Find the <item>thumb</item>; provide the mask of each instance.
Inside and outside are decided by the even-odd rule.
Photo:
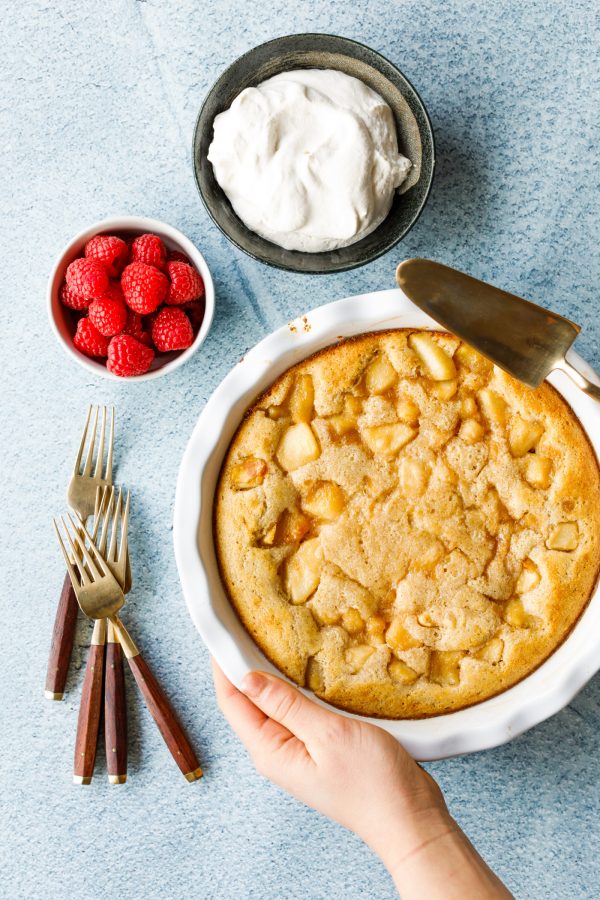
[[[279,678],[263,672],[249,672],[240,686],[243,693],[270,718],[281,724],[304,743],[309,746],[324,729],[329,730],[334,723],[337,717],[308,699],[295,687]]]

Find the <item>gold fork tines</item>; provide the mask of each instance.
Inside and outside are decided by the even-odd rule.
[[[93,461],[95,441],[97,430],[100,407],[90,405],[73,471],[73,476],[80,476],[90,477]],[[102,417],[99,444],[96,456],[96,464],[93,477],[97,479],[101,479],[110,483],[112,479],[112,470],[114,435],[114,408],[111,409],[110,429],[105,473],[102,477],[102,466],[106,431],[107,407],[102,407]],[[86,443],[89,426],[93,411],[94,415],[94,423],[83,471],[81,471],[81,463]]]
[[[128,533],[130,502],[130,495],[128,491],[123,506],[123,495],[120,489],[115,503],[115,491],[112,486],[99,489],[97,493],[93,540],[96,540],[98,524],[102,518],[102,526],[98,540],[98,549],[107,562],[113,573],[126,595],[131,589],[132,579],[128,546]],[[121,542],[117,551],[117,538],[120,526]],[[108,542],[110,532],[110,545]]]
[[[113,485],[103,487],[98,486],[96,493],[93,526],[91,537],[94,542],[97,542],[98,550],[105,557],[106,545],[106,541],[105,532],[112,513],[115,489]],[[100,530],[100,538],[97,537]]]
[[[108,413],[106,407],[89,406],[88,412],[68,491],[68,503],[84,522],[94,511],[97,488],[112,484],[113,453],[114,441],[114,408],[111,409],[108,442],[106,442],[106,436]],[[105,443],[107,443],[106,463],[104,464]],[[97,452],[94,453],[98,435]],[[87,443],[87,453],[83,460]],[[100,423],[99,436],[98,431],[99,419]]]
[[[124,603],[124,595],[116,579],[83,525],[78,525],[70,514],[66,518],[61,516],[62,531],[66,538],[71,554],[68,550],[56,520],[54,520],[55,530],[79,604],[86,615],[93,619],[115,616]]]

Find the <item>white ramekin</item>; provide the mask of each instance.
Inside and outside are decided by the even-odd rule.
[[[230,372],[210,398],[198,420],[181,463],[177,486],[174,520],[175,555],[186,601],[193,621],[208,648],[231,681],[238,686],[246,672],[256,668],[279,674],[263,655],[240,622],[227,598],[219,576],[212,536],[213,495],[225,451],[249,402],[292,364],[341,338],[364,332],[400,327],[436,328],[436,323],[413,305],[399,289],[342,299],[317,309],[279,329],[259,343]],[[489,700],[453,713],[420,720],[371,720],[399,739],[416,759],[432,760],[493,747],[511,739],[562,709],[600,667],[600,588],[596,592],[569,637],[544,664],[517,685]],[[548,378],[577,414],[596,452],[600,456],[600,405],[575,387],[563,373],[557,371]],[[591,369],[577,356],[577,361],[593,377]]]
[[[185,363],[198,349],[205,339],[210,329],[214,315],[215,299],[214,285],[209,269],[203,256],[189,239],[175,227],[154,219],[135,216],[121,216],[106,219],[92,225],[77,234],[58,256],[49,279],[47,293],[48,314],[52,328],[59,342],[68,355],[84,368],[93,374],[110,380],[129,383],[152,380],[167,374]],[[192,345],[185,350],[176,354],[157,354],[150,370],[145,374],[130,378],[121,378],[108,371],[104,361],[97,361],[86,356],[76,349],[73,343],[68,311],[59,300],[59,292],[68,264],[81,255],[86,242],[92,237],[101,233],[132,234],[153,233],[159,235],[169,249],[183,252],[199,272],[205,284],[205,309],[203,321]]]

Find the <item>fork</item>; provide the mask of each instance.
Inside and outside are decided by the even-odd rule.
[[[95,512],[96,490],[112,484],[113,447],[114,441],[114,407],[110,414],[110,431],[108,440],[106,464],[103,473],[103,463],[107,417],[107,407],[102,407],[101,427],[95,466],[92,470],[100,407],[89,406],[88,413],[67,494],[68,503],[83,524]],[[62,700],[74,641],[78,606],[68,571],[63,584],[55,619],[45,686],[45,698],[52,700]],[[89,431],[90,437],[86,458],[82,469],[82,462]],[[93,427],[90,431],[90,423],[94,411]]]
[[[112,625],[103,618],[95,621],[88,655],[79,708],[75,747],[73,782],[80,785],[89,785],[93,778],[104,693],[104,725],[107,767],[110,784],[124,784],[127,777],[127,735],[126,702],[122,653]],[[114,487],[98,487],[96,496],[92,535],[95,541],[105,510],[113,503]],[[129,564],[126,569],[126,590],[132,585]],[[106,540],[105,536],[99,547],[101,553],[105,551]]]
[[[84,526],[79,528],[70,514],[60,519],[72,555],[67,550],[56,520],[54,526],[78,602],[83,612],[91,619],[109,619],[115,630],[137,684],[171,754],[187,780],[192,783],[203,775],[192,747],[167,698],[118,615],[125,602],[123,591],[127,563],[129,494],[125,503],[118,504],[114,514],[106,514],[103,530],[111,527],[111,536],[105,560]],[[117,547],[117,530],[122,531]]]
[[[104,728],[106,760],[109,784],[124,784],[127,779],[127,761],[128,757],[127,736],[127,716],[124,674],[123,652],[113,625],[109,619],[107,627],[107,635],[104,676]],[[111,516],[120,517],[122,494],[119,490],[116,511],[114,504],[115,487],[106,487],[97,491],[93,538],[101,555],[106,558],[108,531],[107,524]],[[120,585],[125,595],[133,586],[128,554],[124,583]],[[95,541],[101,520],[103,525],[99,541]],[[116,575],[118,581],[118,571]]]

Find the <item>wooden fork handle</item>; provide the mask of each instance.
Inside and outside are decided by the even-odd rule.
[[[190,783],[202,777],[202,771],[194,751],[185,732],[161,687],[140,653],[127,659],[136,681],[144,697],[146,704],[158,727],[169,750],[184,776]]]
[[[127,718],[123,655],[123,651],[111,622],[108,622],[105,667],[104,698],[104,714],[105,746],[108,776],[110,784],[123,784],[127,779]]]
[[[56,613],[52,637],[45,687],[45,698],[52,700],[63,700],[64,693],[76,630],[78,605],[68,572],[65,578]]]
[[[92,779],[96,755],[99,726],[102,707],[103,675],[106,633],[106,620],[96,620],[90,646],[80,703],[75,749],[73,782],[77,784],[90,784]]]

